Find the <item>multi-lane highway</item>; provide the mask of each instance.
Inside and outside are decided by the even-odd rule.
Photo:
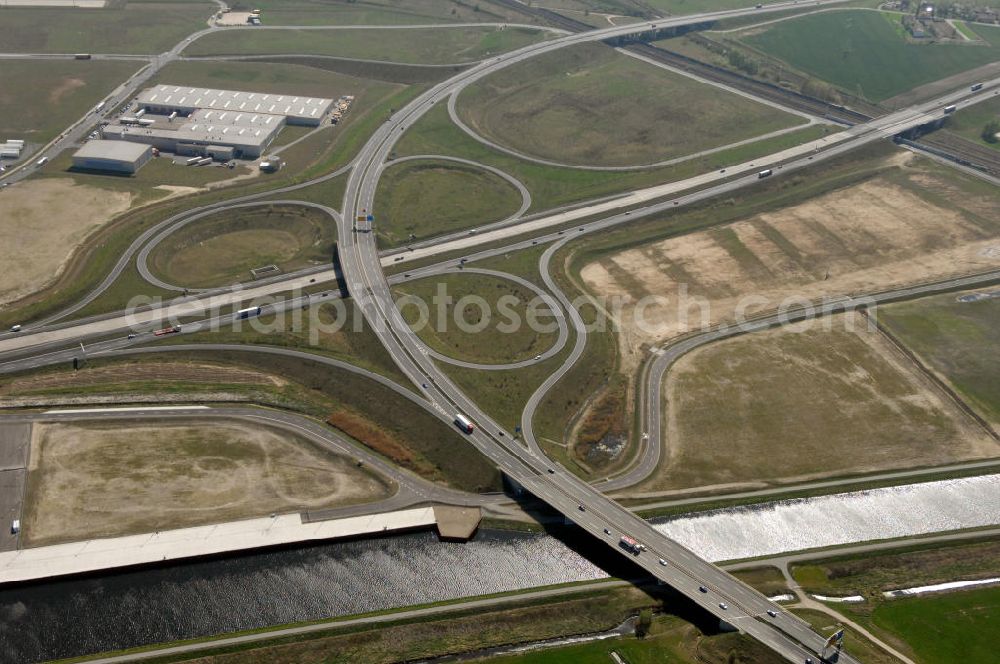
[[[89,353],[106,355],[138,351],[130,347],[150,339],[120,337],[120,331],[138,326],[147,330],[166,318],[196,317],[215,307],[233,306],[256,296],[285,292],[330,281],[340,276],[370,325],[401,371],[419,388],[420,403],[446,422],[462,412],[477,424],[467,441],[494,462],[509,478],[658,579],[677,589],[705,610],[760,640],[790,661],[803,662],[822,651],[825,639],[779,606],[665,536],[590,485],[548,460],[534,441],[530,413],[581,354],[586,335],[576,334],[576,345],[565,362],[532,398],[523,423],[526,442],[518,441],[469,398],[441,371],[433,354],[403,320],[394,302],[382,267],[499,242],[518,249],[543,241],[554,243],[543,256],[542,277],[577,331],[582,329],[580,318],[548,275],[544,262],[569,239],[754,184],[759,170],[773,167],[776,177],[942,117],[942,105],[975,103],[996,94],[1000,79],[985,82],[981,91],[961,90],[800,147],[678,183],[663,185],[520,223],[514,219],[490,231],[423,246],[403,254],[379,256],[374,234],[354,227],[353,219],[372,208],[378,181],[394,145],[404,131],[437,103],[450,102],[462,88],[507,66],[571,45],[724,18],[783,11],[800,3],[784,2],[757,9],[743,9],[650,21],[565,36],[528,46],[480,63],[427,90],[379,127],[345,170],[350,170],[342,216],[324,207],[338,227],[342,276],[331,270],[282,278],[246,289],[235,288],[179,300],[130,315],[108,316],[78,324],[44,325],[26,334],[0,337],[0,355],[21,356],[0,366],[0,371],[20,370],[74,357],[80,339],[99,339],[89,345]],[[111,283],[137,253],[143,268],[149,246],[176,227],[208,213],[284,193],[328,179],[330,175],[313,181],[188,212],[161,223],[135,242],[102,287],[84,299],[87,303]],[[335,294],[328,292],[305,296],[275,306],[307,307]],[[659,382],[654,386],[658,363],[649,372],[646,403],[659,405]],[[619,546],[620,536],[628,534],[646,546],[640,553],[629,553]],[[232,313],[184,324],[184,332],[200,330]],[[658,419],[647,414],[647,430],[652,441],[659,441]],[[634,473],[600,486],[607,490],[634,478]],[[549,235],[520,240],[514,236],[548,231]],[[567,224],[586,221],[567,235]],[[838,4],[841,0],[820,0],[816,5]],[[855,662],[849,654],[842,654],[839,662]],[[177,56],[185,41],[167,55]],[[419,271],[441,271],[441,265]]]

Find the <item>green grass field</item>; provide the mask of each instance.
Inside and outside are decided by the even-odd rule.
[[[459,22],[528,22],[525,15],[485,0],[474,3],[458,0],[369,0],[363,2],[330,0],[238,0],[229,6],[235,11],[247,11],[252,8],[262,8],[263,22],[269,25],[340,25],[417,24]]]
[[[995,423],[1000,422],[1000,382],[997,378],[1000,367],[1000,357],[993,351],[1000,342],[1000,299],[990,299],[973,302],[958,302],[958,294],[952,293],[884,307],[878,311],[879,320],[938,373],[943,376],[984,416]],[[995,286],[973,292],[996,292],[999,288]]]
[[[907,42],[897,16],[862,10],[851,10],[813,14],[775,24],[761,32],[755,32],[743,38],[745,43],[785,62],[791,66],[875,102],[881,101],[914,88],[997,60],[1000,56],[1000,28],[976,25],[974,30],[989,44],[982,46],[967,44],[919,44]]]
[[[3,51],[8,52],[37,53],[74,53],[79,52],[144,54],[166,52],[188,35],[207,26],[206,21],[216,6],[210,2],[194,2],[183,0],[142,1],[130,0],[126,3],[113,3],[111,7],[98,9],[40,8],[0,8],[0,30],[4,35]]]
[[[426,324],[420,325],[419,306],[413,303],[400,306],[404,318],[410,325],[417,326],[417,334],[432,348],[449,357],[487,364],[509,363],[529,359],[548,350],[556,340],[558,333],[550,317],[539,316],[539,321],[554,329],[541,328],[534,330],[528,320],[528,311],[549,312],[548,308],[533,291],[511,281],[481,274],[446,274],[400,285],[394,288],[398,302],[404,295],[422,302],[428,317]]]
[[[984,140],[983,135],[984,129],[988,123],[1000,121],[1000,98],[993,98],[958,111],[949,117],[945,125],[945,131],[957,134],[982,146],[996,150],[1000,150],[1000,141],[991,143]]]
[[[165,239],[150,255],[150,264],[153,270],[169,283],[185,287],[202,288],[226,285],[251,279],[250,270],[272,264],[286,272],[308,266],[332,263],[335,240],[334,221],[325,214],[312,208],[291,206],[265,206],[257,208],[244,208],[216,213],[188,225]]]
[[[22,139],[30,143],[44,144],[81,117],[116,87],[140,68],[141,62],[99,61],[29,61],[5,60],[0,68],[0,138]],[[0,9],[0,25],[5,10]]]
[[[446,64],[470,62],[518,48],[541,40],[552,33],[520,28],[501,29],[485,27],[481,28],[458,28],[390,30],[350,30],[332,31],[310,30],[224,31],[205,36],[192,43],[185,51],[185,55],[240,55],[295,54],[324,55],[371,60],[419,64]]]
[[[391,166],[385,170],[380,182],[374,210],[376,221],[375,230],[382,246],[394,247],[429,238],[440,234],[473,228],[507,218],[520,208],[521,194],[509,183],[495,174],[475,167],[453,162],[430,160],[414,160]]]
[[[591,44],[562,49],[502,70],[470,86],[459,97],[458,110],[464,122],[484,136],[522,153],[563,163],[587,165],[643,165],[698,152],[802,123],[802,119],[636,60],[602,45]]]
[[[396,146],[397,156],[441,154],[466,158],[500,168],[523,182],[532,194],[532,206],[529,211],[534,212],[614,193],[682,179],[764,155],[820,137],[831,130],[828,126],[815,126],[691,160],[669,167],[633,172],[601,172],[548,166],[529,162],[495,151],[469,136],[451,123],[445,105],[438,105],[411,127]]]
[[[900,637],[910,646],[921,664],[970,664],[974,662],[984,663],[996,660],[995,634],[1000,633],[1000,586],[917,598],[910,598],[887,602],[876,608],[872,618],[875,625]]]

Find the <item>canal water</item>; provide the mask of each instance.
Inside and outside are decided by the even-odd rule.
[[[542,535],[481,531],[473,541],[461,544],[439,542],[433,533],[423,532],[252,554],[103,576],[0,590],[0,662],[29,662],[280,624],[608,576],[603,570],[620,563],[619,557],[590,560],[585,555],[588,539],[568,533]],[[741,558],[822,546],[1000,524],[1000,474],[714,511],[660,523],[657,527],[712,560]]]

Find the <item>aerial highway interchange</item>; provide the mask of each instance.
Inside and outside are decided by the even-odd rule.
[[[512,65],[571,46],[723,19],[785,11],[805,3],[791,2],[644,21],[572,34],[559,31],[553,38],[486,59],[429,88],[381,123],[347,165],[308,181],[180,212],[147,229],[128,247],[102,282],[78,302],[39,321],[24,320],[19,331],[0,335],[0,373],[12,373],[89,358],[128,357],[194,349],[308,355],[295,350],[205,343],[162,346],[152,332],[167,323],[181,328],[173,340],[232,322],[239,306],[265,296],[298,295],[263,306],[270,313],[306,308],[346,296],[353,300],[394,363],[415,387],[413,391],[377,374],[331,358],[317,360],[380,382],[445,423],[461,415],[475,423],[465,438],[517,485],[661,582],[681,592],[701,608],[766,645],[790,662],[811,662],[827,653],[825,636],[775,602],[670,539],[606,494],[645,479],[659,463],[664,375],[678,357],[712,341],[785,324],[790,317],[762,316],[739,328],[721,326],[672,341],[657,349],[642,379],[641,450],[628,469],[591,485],[547,457],[536,439],[533,416],[545,398],[581,357],[587,340],[583,320],[550,274],[548,263],[559,249],[582,237],[757,185],[764,177],[780,178],[912,129],[940,121],[947,107],[968,108],[1000,93],[1000,77],[985,81],[975,90],[964,87],[816,140],[714,172],[601,199],[564,210],[525,216],[531,201],[529,192],[512,177],[523,198],[516,214],[470,233],[463,231],[418,243],[407,249],[382,250],[364,217],[376,207],[376,192],[386,166],[395,162],[390,155],[405,131],[440,103],[453,110],[458,93],[471,84]],[[474,266],[477,261],[532,247],[544,246],[539,272],[544,284],[522,283],[542,296],[559,318],[557,343],[533,359],[494,366],[452,360],[429,348],[402,318],[390,287],[423,277],[457,272],[491,274]],[[337,228],[339,269],[320,267],[215,289],[187,289],[162,281],[147,266],[151,251],[172,233],[215,212],[289,203],[314,209]],[[518,432],[507,430],[461,390],[438,363],[443,361],[471,368],[513,369],[549,359],[565,348],[573,330],[573,349],[527,401]],[[359,452],[327,429],[291,414],[246,408],[220,408],[188,415],[270,420],[283,427],[305,430],[312,439],[361,458],[405,489],[384,503],[361,505],[333,513],[356,514],[432,500],[462,504],[498,503],[502,496],[475,497],[433,485],[370,454]],[[73,315],[102,294],[133,264],[148,283],[183,296],[130,311],[73,319]],[[990,269],[979,274],[846,298],[801,315],[822,316],[874,304],[998,282],[1000,272]],[[188,37],[166,53],[149,58],[149,66],[112,94],[104,112],[89,113],[37,155],[54,155],[83,137],[94,121],[131,96],[161,69],[179,57],[190,40],[219,29],[212,27]],[[344,199],[340,209],[297,199],[294,192],[347,175]],[[12,183],[31,176],[31,164],[6,174],[4,182]],[[620,545],[623,534],[641,541],[642,551],[630,551]],[[845,651],[834,658],[845,663],[860,661]],[[815,6],[837,5],[843,0],[819,0]],[[89,419],[98,415],[67,415],[63,418]]]

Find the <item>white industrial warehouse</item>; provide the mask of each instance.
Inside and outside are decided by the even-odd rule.
[[[103,127],[103,138],[146,144],[165,152],[191,156],[206,156],[222,160],[259,157],[285,124],[318,126],[334,104],[332,99],[233,91],[170,85],[159,85],[139,93],[133,115],[120,117],[116,124]]]
[[[151,158],[152,146],[130,142],[110,140],[93,140],[88,142],[72,156],[74,168],[89,170],[97,170],[133,174]]]

